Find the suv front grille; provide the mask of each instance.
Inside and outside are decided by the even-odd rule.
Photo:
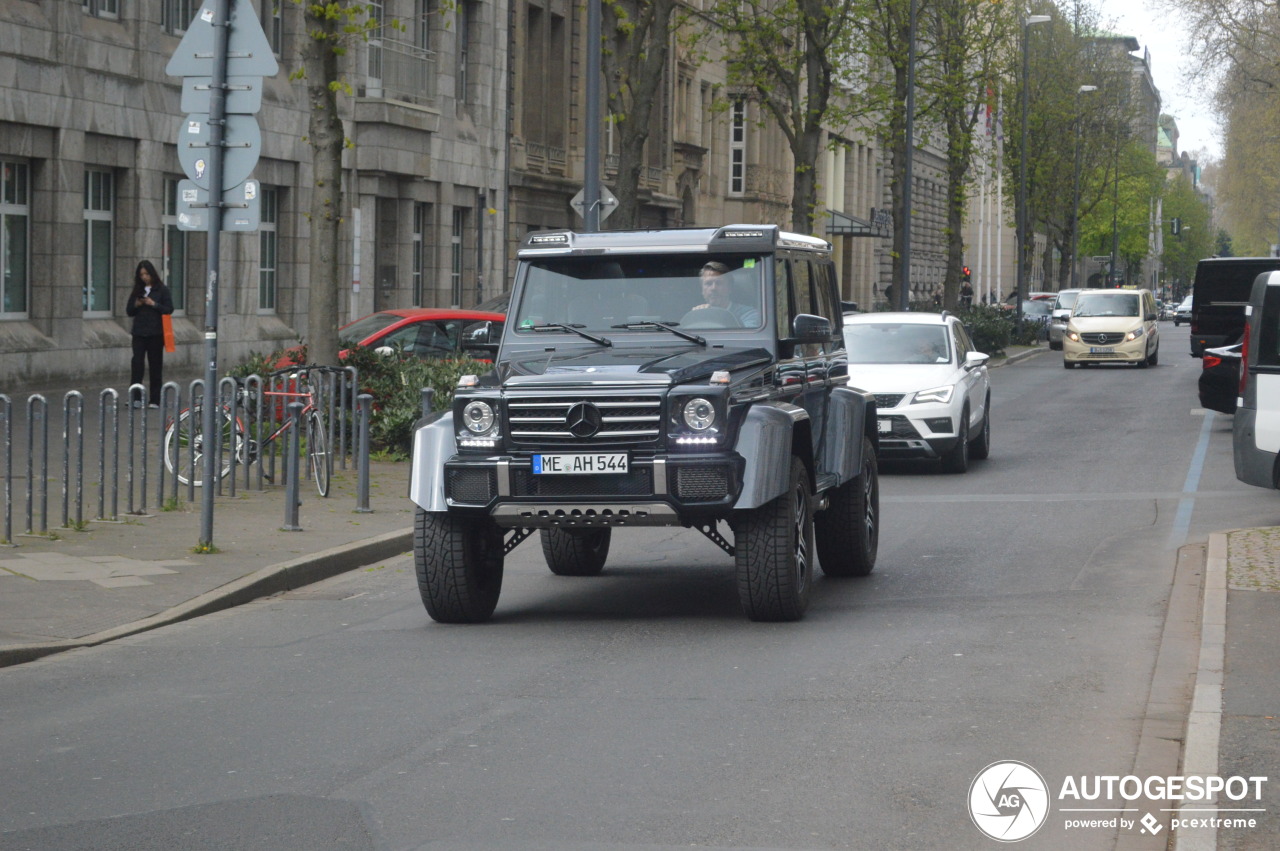
[[[890,433],[880,432],[881,437],[903,439],[914,439],[922,437],[907,417],[901,415],[889,417],[892,427]]]
[[[877,408],[881,410],[896,407],[904,397],[905,394],[887,394],[877,393],[875,397]]]
[[[558,444],[562,445],[641,444],[656,443],[660,434],[662,397],[657,395],[621,395],[568,398],[531,397],[510,399],[506,406],[507,432],[514,444],[541,447]]]
[[[1094,345],[1112,345],[1120,343],[1124,338],[1124,333],[1116,332],[1101,332],[1097,333],[1083,333],[1080,335],[1083,342]]]

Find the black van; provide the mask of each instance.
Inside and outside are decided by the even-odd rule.
[[[1190,352],[1193,357],[1202,357],[1204,349],[1234,344],[1240,341],[1245,324],[1245,307],[1249,302],[1252,285],[1259,274],[1280,269],[1280,258],[1256,257],[1243,258],[1229,257],[1203,259],[1198,263],[1194,283],[1191,323]]]

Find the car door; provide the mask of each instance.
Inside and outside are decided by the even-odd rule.
[[[979,427],[986,415],[986,405],[988,385],[988,373],[986,365],[966,370],[965,364],[968,353],[976,350],[962,325],[958,322],[949,322],[948,326],[957,358],[957,367],[962,373],[959,383],[963,387],[965,395],[969,402],[969,419],[970,433],[974,435],[974,430]]]

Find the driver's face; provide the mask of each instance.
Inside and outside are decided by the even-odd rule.
[[[710,305],[717,307],[727,307],[730,303],[730,289],[729,280],[721,274],[709,273],[702,277],[701,283],[704,300]]]

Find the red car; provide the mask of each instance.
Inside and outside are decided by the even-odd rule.
[[[469,357],[490,360],[501,337],[505,313],[468,309],[432,308],[405,308],[380,311],[355,320],[341,327],[338,332],[339,340],[345,343],[353,342],[360,346],[400,352],[426,359]],[[282,368],[298,362],[298,350],[289,350],[276,368]]]

